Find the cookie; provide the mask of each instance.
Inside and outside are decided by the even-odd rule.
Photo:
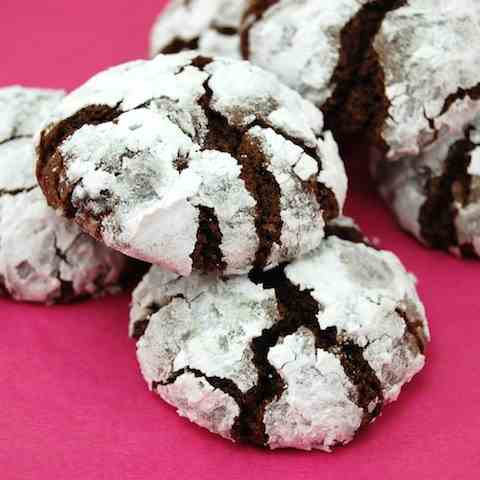
[[[423,150],[420,155],[406,156],[395,162],[383,160],[377,156],[373,171],[381,193],[397,217],[402,227],[411,233],[428,246],[449,251],[469,258],[480,257],[480,111],[474,119],[455,132],[451,129]]]
[[[239,29],[246,2],[246,0],[173,0],[160,14],[153,27],[150,40],[150,52],[152,57],[160,53],[168,54],[173,53],[178,53],[185,50],[196,50],[203,55],[212,56],[222,56],[235,59],[241,59]]]
[[[351,441],[358,431],[375,420],[387,404],[397,399],[403,386],[424,367],[424,354],[429,335],[424,309],[417,296],[415,282],[393,254],[331,235],[316,250],[303,258],[261,274],[224,279],[195,274],[186,279],[153,267],[134,292],[129,334],[137,340],[137,357],[144,377],[150,388],[191,421],[228,439],[274,449],[279,448],[318,449],[327,451]]]
[[[334,0],[318,2],[303,0],[252,0],[242,33],[242,45],[244,57],[259,65],[276,73],[284,81],[322,109],[326,118],[326,126],[337,134],[363,133],[391,159],[417,154],[441,131],[454,127],[459,115],[471,115],[472,101],[479,98],[478,73],[480,66],[480,56],[475,48],[467,48],[480,40],[480,26],[476,12],[478,8],[472,0],[453,2],[430,0]]]
[[[253,269],[270,268],[311,251],[320,244],[324,236],[324,224],[341,214],[347,188],[345,170],[332,134],[323,130],[323,116],[315,107],[278,81],[275,76],[245,62],[224,59],[214,60],[190,52],[174,55],[160,55],[149,61],[138,61],[119,66],[99,74],[63,100],[51,121],[39,136],[37,176],[50,205],[78,223],[84,230],[114,249],[186,276],[194,270],[239,275]]]
[[[46,303],[65,302],[118,289],[128,265],[124,256],[106,248],[81,232],[78,227],[61,218],[47,205],[35,177],[35,155],[32,137],[38,126],[64,96],[63,92],[59,91],[14,87],[0,88],[0,292],[20,301],[42,302]]]

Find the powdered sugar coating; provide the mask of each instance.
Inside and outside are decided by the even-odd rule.
[[[240,59],[240,41],[238,31],[245,6],[246,0],[172,0],[166,8],[161,12],[152,29],[150,41],[151,57],[166,50],[195,49],[204,55],[213,56],[224,56],[230,58]],[[174,49],[171,48],[178,42],[178,47]],[[177,53],[171,51],[167,53]]]
[[[266,268],[305,253],[316,247],[323,236],[323,209],[306,185],[313,180],[331,191],[341,212],[345,198],[346,176],[333,136],[323,130],[323,116],[314,106],[280,83],[274,76],[247,63],[223,59],[209,61],[203,66],[195,66],[196,53],[185,53],[176,55],[160,55],[150,61],[139,61],[119,66],[98,74],[82,87],[65,98],[42,134],[43,139],[61,122],[89,106],[109,106],[115,113],[115,120],[82,125],[58,146],[65,170],[62,180],[72,187],[71,201],[76,210],[75,219],[85,230],[101,238],[110,247],[185,275],[191,274],[199,224],[199,209],[206,207],[214,211],[222,237],[219,246],[227,275],[245,273],[251,268],[260,244],[256,228],[257,200],[243,179],[244,160],[231,152],[209,147],[211,132],[209,116],[219,115],[232,132],[215,133],[217,141],[228,142],[233,134],[258,140],[258,149],[272,164],[271,169],[283,189],[282,206],[282,245],[278,252],[273,251]],[[208,111],[205,106],[205,97],[210,95]],[[314,229],[311,220],[318,221]]]
[[[64,92],[59,90],[38,89],[32,88],[25,88],[18,86],[0,88],[0,112],[1,116],[0,129],[0,144],[21,137],[31,137],[37,130],[41,122],[48,117],[54,107],[64,96]]]
[[[185,373],[177,378],[175,382],[158,390],[161,397],[168,403],[176,408],[179,415],[187,418],[200,426],[220,435],[225,438],[231,439],[231,427],[239,413],[239,408],[235,401],[228,395],[208,383],[205,379],[196,377],[193,373]]]
[[[271,448],[289,447],[330,451],[335,446],[349,442],[372,412],[380,413],[383,402],[395,401],[401,389],[424,365],[423,345],[430,338],[424,310],[416,294],[414,278],[408,274],[395,255],[330,236],[311,254],[288,265],[282,273],[275,274],[280,285],[290,284],[299,288],[297,296],[307,291],[318,305],[317,326],[325,333],[336,327],[335,345],[321,348],[312,328],[305,324],[293,329],[287,319],[293,312],[287,304],[281,305],[282,294],[267,286],[257,285],[244,276],[222,279],[194,274],[186,279],[153,267],[134,293],[129,334],[138,338],[137,355],[144,377],[150,386],[192,420],[225,437],[238,440],[233,431],[242,430],[242,418],[249,417],[248,396],[262,380],[258,365],[277,373],[269,373],[267,382],[277,386],[278,396],[265,397],[265,410],[258,410],[265,434],[264,446]],[[356,377],[347,369],[344,357],[346,345],[355,345],[363,354],[362,365],[357,365],[357,371],[371,370],[378,380],[378,391],[366,407]],[[176,387],[186,375],[185,383],[202,382],[201,395],[196,387],[191,391],[183,387]],[[268,345],[264,361],[259,345]],[[223,415],[207,414],[221,410]],[[221,399],[226,400],[222,411]],[[175,398],[169,393],[173,387]]]
[[[406,5],[388,13],[374,41],[374,47],[379,56],[380,63],[384,71],[386,95],[390,104],[382,135],[389,150],[388,155],[392,160],[407,155],[417,155],[434,137],[435,132],[457,128],[454,121],[463,116],[462,124],[466,123],[465,117],[470,117],[472,104],[463,101],[462,110],[457,110],[455,120],[442,113],[449,96],[474,88],[479,83],[480,56],[476,48],[471,47],[480,40],[480,22],[474,13],[478,8],[474,0],[464,0],[453,2],[446,0],[412,0]]]
[[[340,361],[334,354],[315,348],[315,336],[307,329],[301,328],[294,334],[286,337],[269,351],[269,361],[280,373],[288,388],[280,398],[267,406],[264,419],[266,431],[269,437],[269,445],[271,449],[293,447],[306,450],[317,449],[329,451],[336,445],[349,443],[354,437],[362,422],[363,411],[355,402],[358,396],[357,390],[345,373]]]
[[[136,322],[144,318],[140,311],[147,309],[147,316],[152,305],[162,305],[158,312],[150,316],[148,328],[138,343],[138,357],[144,377],[149,384],[165,382],[176,372],[186,368],[199,370],[208,377],[228,378],[234,381],[240,390],[245,393],[256,383],[257,375],[252,362],[252,354],[249,345],[253,338],[260,336],[263,330],[271,327],[276,320],[276,305],[274,292],[264,290],[241,277],[234,277],[228,282],[212,282],[210,278],[197,275],[187,278],[153,268],[140,285],[134,297],[131,330],[133,335]]]
[[[340,58],[342,30],[368,0],[324,0],[317,2],[306,0],[279,0],[263,13],[260,19],[249,18],[245,19],[245,28],[251,27],[248,32],[249,44],[249,60],[258,65],[277,74],[281,80],[320,107],[329,99],[335,88],[332,77]]]
[[[467,123],[457,121],[452,128],[445,128],[434,142],[424,148],[420,154],[415,156],[406,156],[393,163],[374,157],[373,162],[373,171],[379,183],[379,190],[390,206],[404,229],[426,244],[430,243],[429,239],[425,238],[421,223],[421,212],[431,195],[428,190],[428,185],[435,182],[440,185],[440,179],[449,177],[448,186],[444,187],[445,194],[452,198],[446,200],[442,214],[445,219],[448,215],[452,220],[455,239],[449,246],[453,253],[460,254],[462,248],[467,247],[476,255],[480,257],[480,171],[479,167],[480,149],[480,103],[467,99],[457,102],[458,106],[453,106],[450,112],[451,118],[453,112],[464,109],[461,104],[467,103],[469,111],[475,116],[466,119]],[[451,152],[468,142],[468,151],[453,158]],[[468,187],[461,185],[464,181],[460,176],[467,178]],[[452,166],[457,173],[452,176],[448,171],[452,171]],[[464,190],[468,188],[468,195],[464,197]]]
[[[278,265],[282,258],[297,258],[303,249],[299,239],[308,239],[309,245],[305,250],[312,250],[321,242],[324,235],[323,227],[325,223],[322,216],[322,212],[316,208],[316,201],[312,192],[302,191],[301,181],[306,180],[318,174],[318,164],[300,148],[276,134],[271,130],[267,130],[256,127],[250,130],[249,135],[256,139],[270,161],[268,169],[274,176],[280,188],[281,194],[280,200],[282,220],[284,226],[279,244],[274,245],[271,254],[269,264]],[[284,160],[286,150],[292,163],[288,164]],[[290,175],[292,165],[296,175]]]
[[[337,143],[335,141],[331,132],[325,132],[323,141],[318,141],[318,148],[323,159],[322,166],[323,168],[318,177],[319,181],[323,183],[338,195],[340,205],[344,205],[347,196],[348,186],[348,179],[344,169],[344,165],[341,160]]]
[[[365,245],[326,239],[330,247],[322,249],[322,254],[318,255],[314,252],[296,261],[286,268],[287,277],[303,290],[311,290],[313,296],[323,308],[318,318],[321,329],[336,327],[339,335],[344,335],[364,349],[364,357],[369,362],[383,386],[385,401],[396,400],[402,386],[424,367],[424,358],[410,343],[407,337],[409,333],[405,321],[398,312],[406,312],[412,310],[422,325],[421,335],[425,338],[430,337],[424,311],[415,289],[415,279],[407,273],[398,258],[392,253],[385,251],[377,251]],[[335,282],[331,282],[331,276],[326,272],[335,272]]]
[[[19,87],[10,87],[0,89],[0,188],[0,287],[16,300],[49,303],[98,294],[117,285],[126,265],[125,257],[98,244],[82,233],[78,227],[65,221],[49,208],[36,181],[34,173],[35,157],[32,137],[37,128],[63,96],[63,92]]]

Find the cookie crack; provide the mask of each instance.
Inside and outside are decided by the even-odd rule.
[[[233,27],[223,26],[214,23],[210,25],[210,29],[221,35],[226,36],[234,36],[238,34],[238,29],[237,29]]]
[[[0,141],[0,146],[7,144],[10,142],[17,140],[24,139],[30,139],[33,137],[30,135],[20,135],[14,134],[10,136],[10,137]]]
[[[247,392],[246,405],[249,408],[240,415],[237,427],[236,434],[240,440],[262,445],[267,445],[268,439],[263,421],[266,406],[274,400],[282,395],[285,385],[280,375],[268,360],[269,349],[278,344],[278,340],[294,333],[302,327],[306,328],[314,335],[316,348],[335,354],[340,360],[346,374],[357,390],[358,397],[356,403],[364,411],[362,425],[370,423],[381,411],[383,404],[383,393],[381,384],[373,369],[363,356],[363,348],[348,340],[341,340],[336,327],[320,328],[318,317],[322,307],[313,297],[310,290],[301,290],[288,279],[285,273],[286,264],[264,273],[253,273],[249,276],[254,283],[263,285],[265,289],[274,289],[277,297],[280,321],[252,341],[251,346],[254,356],[253,362],[257,370],[259,378],[257,385]]]
[[[188,302],[186,298],[183,294],[178,294],[170,297],[166,303],[160,304],[154,302],[143,308],[147,311],[143,319],[135,322],[133,326],[133,330],[130,335],[133,339],[138,340],[143,337],[149,325],[151,318],[162,309],[166,307],[172,303],[176,299],[182,299]]]
[[[256,201],[256,212],[255,225],[259,243],[255,256],[254,267],[265,268],[271,255],[274,244],[281,246],[281,235],[283,227],[283,222],[281,214],[281,192],[280,187],[274,175],[267,168],[268,159],[250,136],[245,135],[242,139],[234,156],[241,167],[241,172],[240,176],[244,183],[246,188]]]
[[[55,234],[54,239],[54,243],[55,253],[58,258],[66,264],[70,266],[71,266],[71,264],[67,257],[67,256],[69,252],[79,235],[77,235],[77,236],[67,249],[67,250],[64,251],[59,247],[58,242],[58,238]]]
[[[197,50],[199,47],[199,43],[200,37],[197,36],[189,40],[180,38],[181,37],[176,37],[169,43],[158,52],[164,54],[174,54],[186,50]]]
[[[66,280],[62,278],[60,263],[56,269],[55,276],[60,284],[60,292],[59,297],[62,303],[67,303],[76,297],[73,281]],[[67,257],[69,250],[72,248],[74,241],[65,252],[58,245],[58,239],[56,235],[54,235],[54,244],[55,254],[60,260],[62,262],[69,266],[73,266],[70,262]],[[77,299],[86,298],[86,294]]]
[[[432,144],[438,139],[439,135],[439,131],[436,126],[435,123],[435,119],[428,116],[424,108],[423,113],[423,115],[428,124],[429,127],[432,132],[433,130],[433,136],[432,138],[425,146]]]
[[[8,291],[7,289],[5,277],[1,274],[0,275],[0,297],[4,297],[8,295]]]
[[[214,208],[201,205],[197,205],[198,217],[198,226],[195,246],[191,256],[193,269],[205,272],[220,272],[225,270],[227,266],[221,249],[223,235],[220,228],[219,221]],[[183,156],[179,155],[174,163],[177,170],[180,173],[187,169],[189,165],[189,154]]]
[[[339,137],[354,135],[367,131],[371,127],[374,132],[374,139],[383,142],[381,135],[381,128],[387,116],[390,105],[385,90],[384,73],[373,45],[374,40],[387,13],[407,4],[407,0],[374,0],[363,5],[356,14],[340,31],[340,56],[329,83],[334,86],[332,95],[321,108],[325,116],[326,129],[331,130]],[[250,30],[278,0],[252,0],[244,17],[241,32],[241,51],[245,59],[250,59]]]
[[[338,355],[343,368],[347,376],[357,389],[358,395],[356,403],[363,410],[362,427],[371,423],[382,411],[384,400],[383,389],[381,383],[374,370],[364,356],[364,348],[356,344],[350,340],[341,343],[339,347],[335,347],[331,350]]]
[[[196,207],[198,211],[198,219],[199,225],[197,231],[197,236],[194,250],[190,256],[192,260],[194,269],[199,271],[208,272],[220,272],[225,270],[227,266],[221,248],[222,240],[223,236],[219,224],[218,218],[213,208],[200,205]]]
[[[232,380],[215,376],[209,376],[197,369],[186,367],[172,373],[166,381],[160,382],[152,382],[151,388],[155,391],[158,387],[171,385],[174,384],[177,379],[183,375],[188,373],[192,374],[197,378],[202,378],[215,389],[217,389],[230,396],[237,404],[241,408],[243,398],[243,394],[236,384]]]
[[[46,129],[41,133],[40,140],[37,150],[37,164],[36,173],[39,184],[50,206],[56,210],[62,211],[63,215],[68,218],[74,218],[77,214],[77,210],[72,201],[72,195],[76,187],[83,180],[79,180],[72,184],[66,181],[65,174],[65,162],[59,148],[63,142],[84,126],[89,125],[95,126],[111,122],[115,123],[120,116],[127,112],[120,108],[122,101],[118,101],[113,107],[106,105],[90,105],[81,109],[71,116],[59,122],[52,129]],[[101,240],[100,229],[104,218],[111,214],[111,210],[107,210],[101,214],[94,216],[94,220],[87,218],[82,218],[77,221],[89,234],[98,240]],[[156,99],[151,99],[127,111],[132,111],[148,107]],[[127,149],[124,156],[129,157],[133,152]]]
[[[0,189],[0,197],[8,195],[9,196],[16,196],[22,194],[24,194],[29,193],[39,187],[37,185],[33,185],[35,186],[25,188],[11,189]]]
[[[182,51],[189,50],[198,50],[200,46],[200,36],[197,36],[190,39],[182,38],[176,35],[167,45],[160,49],[158,53],[167,54],[173,54],[178,53]],[[231,27],[224,26],[218,25],[214,22],[209,25],[208,29],[212,30],[221,35],[228,36],[234,36],[238,34],[238,29]]]
[[[407,4],[407,0],[375,0],[363,5],[357,13],[343,28],[340,35],[341,39],[340,58],[330,81],[330,85],[335,85],[332,95],[322,107],[325,118],[326,128],[336,133],[340,132],[340,136],[354,135],[373,130],[375,139],[380,145],[384,143],[381,133],[382,126],[388,115],[390,104],[385,91],[385,76],[373,44],[376,37],[387,14]]]
[[[480,100],[480,82],[474,86],[468,89],[464,89],[460,87],[456,92],[448,96],[445,101],[441,111],[440,116],[448,112],[451,106],[458,100],[463,100],[468,97],[472,100]]]
[[[255,225],[259,242],[254,263],[255,267],[264,268],[268,261],[274,244],[282,245],[280,240],[283,224],[281,217],[280,188],[274,176],[267,168],[268,161],[265,156],[249,137],[244,129],[230,125],[226,118],[211,107],[211,100],[214,94],[208,83],[210,76],[204,83],[205,94],[198,100],[208,120],[208,132],[201,150],[214,150],[230,154],[237,161],[241,168],[240,178],[244,181],[246,188],[256,201],[256,212]],[[211,58],[198,56],[191,63],[202,71],[212,60]]]
[[[326,238],[334,236],[342,240],[357,244],[362,244],[374,248],[367,240],[364,236],[360,230],[352,226],[340,225],[334,223],[330,223],[325,226],[325,236]]]
[[[326,224],[338,216],[340,212],[340,208],[333,190],[322,183],[318,182],[313,175],[309,180],[298,179],[305,191],[312,193],[315,197],[319,206],[322,207],[322,213]],[[296,138],[271,125],[267,122],[261,119],[256,119],[247,126],[248,130],[257,126],[263,129],[270,129],[276,134],[300,148],[306,154],[316,162],[318,166],[318,172],[322,172],[322,163],[316,148],[308,146],[303,140]]]
[[[444,175],[428,179],[424,188],[426,199],[420,210],[419,221],[422,237],[431,247],[447,250],[451,247],[459,245],[455,222],[457,211],[455,204],[467,205],[470,194],[472,178],[468,171],[471,159],[470,155],[476,146],[470,139],[471,127],[466,130],[464,139],[460,139],[450,147],[445,163]]]
[[[280,187],[274,175],[267,168],[269,162],[265,155],[252,139],[248,132],[255,127],[270,129],[275,133],[298,147],[317,162],[319,173],[322,169],[322,164],[316,148],[308,145],[302,140],[290,135],[271,125],[264,120],[258,118],[243,127],[234,126],[229,123],[228,119],[212,108],[211,103],[213,92],[209,85],[210,76],[204,83],[205,94],[200,98],[199,102],[208,120],[208,134],[201,149],[206,150],[212,149],[230,154],[241,166],[241,177],[247,189],[256,201],[256,212],[255,225],[259,242],[254,263],[254,268],[264,268],[267,264],[274,244],[281,246],[281,235],[283,227],[283,221],[281,215],[281,192]],[[331,189],[313,177],[308,180],[299,180],[304,190],[308,191],[314,195],[322,212],[326,223],[339,215],[340,209],[335,195]],[[199,56],[192,60],[192,65],[203,71],[208,64],[212,62],[211,58]]]
[[[395,311],[400,318],[404,321],[407,331],[415,340],[416,345],[419,351],[423,355],[425,352],[427,343],[427,339],[424,333],[424,325],[421,319],[412,319],[406,310],[398,307]]]
[[[92,105],[81,109],[73,115],[61,121],[54,128],[42,131],[37,151],[37,177],[39,184],[47,199],[50,206],[63,211],[64,215],[72,219],[75,215],[75,210],[71,198],[74,187],[68,184],[64,179],[65,171],[64,159],[59,150],[60,145],[68,138],[85,125],[98,125],[110,122],[119,117],[124,112],[120,109],[121,101],[113,107],[106,105]]]

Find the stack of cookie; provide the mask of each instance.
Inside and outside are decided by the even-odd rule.
[[[413,279],[395,255],[372,246],[351,219],[342,216],[348,182],[337,144],[352,134],[363,136],[372,148],[372,167],[382,191],[405,226],[426,243],[469,256],[479,255],[476,133],[478,94],[474,78],[479,66],[475,52],[460,52],[460,46],[480,35],[479,20],[471,15],[472,2],[465,0],[455,7],[434,0],[250,0],[185,0],[172,2],[154,25],[150,59],[127,63],[100,73],[70,94],[14,88],[0,90],[0,115],[6,115],[0,131],[0,151],[8,166],[0,177],[0,251],[0,286],[17,299],[48,302],[67,300],[117,289],[139,268],[136,259],[153,265],[133,293],[130,334],[137,342],[138,361],[148,387],[192,421],[228,439],[265,447],[331,450],[352,440],[358,431],[374,421],[424,365],[429,332],[424,310]]]
[[[154,264],[135,292],[131,315],[131,335],[138,340],[138,360],[149,386],[191,420],[225,437],[264,446],[329,449],[348,442],[361,427],[372,422],[423,365],[428,331],[423,308],[415,291],[414,281],[392,254],[375,250],[349,221],[340,219],[347,189],[346,175],[333,135],[324,129],[323,114],[311,103],[280,82],[277,77],[247,62],[202,56],[195,52],[160,55],[149,61],[138,61],[103,71],[61,101],[37,138],[37,177],[49,204],[109,248]]]

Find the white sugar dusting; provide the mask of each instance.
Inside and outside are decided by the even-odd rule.
[[[465,117],[471,117],[470,108],[479,108],[464,101],[462,110],[456,112],[456,118],[445,115],[439,120],[448,97],[455,94],[459,91],[471,89],[479,83],[480,55],[476,48],[469,48],[480,36],[480,23],[473,13],[477,8],[473,0],[463,0],[454,2],[431,0],[418,0],[388,13],[374,42],[374,47],[379,55],[380,63],[385,73],[386,94],[390,104],[389,115],[383,130],[383,137],[388,146],[390,159],[396,159],[405,155],[416,155],[427,144],[431,141],[434,135],[430,121],[434,121],[436,130],[456,129],[456,120],[463,116],[462,124],[466,123]]]
[[[240,38],[238,33],[245,5],[247,0],[188,0],[173,0],[159,15],[151,31],[150,46],[150,52],[152,57],[176,42],[187,44],[196,43],[197,49],[201,54],[209,56],[223,56],[236,59],[240,59]]]
[[[448,168],[447,161],[451,152],[458,145],[467,142],[467,129],[471,146],[462,156],[448,161],[469,162],[465,172],[471,176],[470,184],[470,193],[466,199],[462,199],[455,195],[455,179],[450,187],[446,187],[445,194],[455,197],[443,208],[448,208],[455,231],[457,244],[451,246],[453,253],[458,253],[457,247],[471,245],[476,254],[480,256],[479,242],[480,236],[480,205],[478,193],[480,186],[480,111],[465,123],[458,121],[453,128],[445,127],[433,143],[423,148],[420,154],[401,158],[394,162],[378,158],[374,160],[374,174],[377,178],[380,192],[391,207],[401,226],[421,241],[428,244],[429,240],[424,238],[420,221],[421,210],[430,197],[428,189],[429,182],[434,179],[439,179],[445,175]],[[464,99],[452,107],[451,111],[459,111],[463,103],[472,104],[471,99]],[[477,112],[480,106],[480,102],[476,102]]]
[[[250,61],[278,75],[281,80],[321,108],[332,94],[336,86],[332,77],[340,59],[342,30],[355,16],[368,0],[323,0],[319,2],[303,0],[281,0],[272,6],[256,21],[252,18],[246,21],[247,26],[251,25],[249,35]]]
[[[105,291],[118,289],[118,283],[127,263],[125,257],[101,245],[80,231],[79,227],[64,220],[48,207],[35,178],[35,156],[32,138],[41,122],[47,118],[63,96],[63,92],[57,91],[16,87],[0,88],[0,165],[0,265],[0,278],[7,293],[17,300],[22,301],[49,303],[65,300],[62,289],[69,284],[69,295],[75,298],[100,294]]]

